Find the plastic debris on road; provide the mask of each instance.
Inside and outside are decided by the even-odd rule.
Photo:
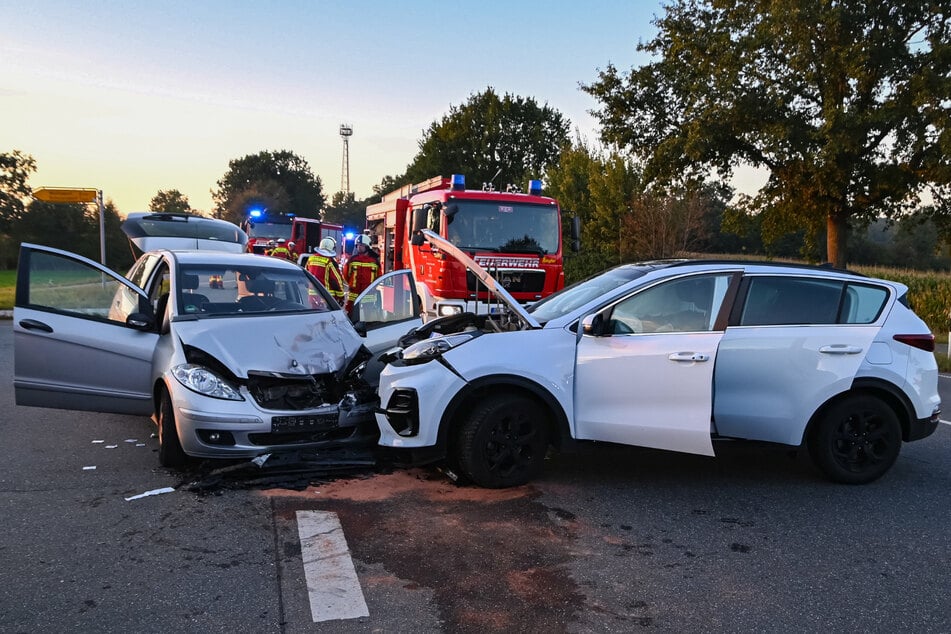
[[[96,470],[97,467],[95,466],[84,466],[81,468],[85,471]]]
[[[124,498],[127,501],[131,501],[151,496],[159,495],[167,493],[174,492],[176,488],[170,487],[163,487],[165,488],[156,489],[149,491],[133,496]]]

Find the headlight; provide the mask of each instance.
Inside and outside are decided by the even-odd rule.
[[[475,335],[468,333],[434,337],[418,342],[406,348],[401,355],[404,362],[413,363],[424,363],[441,355],[451,349],[473,339]]]
[[[204,366],[193,364],[182,364],[172,368],[171,373],[182,385],[191,390],[210,397],[228,400],[244,401],[243,397],[239,393],[237,388]]]

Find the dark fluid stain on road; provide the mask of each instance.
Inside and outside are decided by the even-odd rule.
[[[571,544],[574,538],[573,514],[548,508],[538,502],[539,492],[529,486],[500,490],[458,486],[428,472],[415,470],[370,478],[336,482],[320,487],[310,503],[325,501],[326,508],[337,513],[348,539],[353,558],[367,564],[381,564],[408,587],[426,587],[434,593],[447,632],[520,631],[543,632],[565,632],[584,605],[584,599],[569,571]]]

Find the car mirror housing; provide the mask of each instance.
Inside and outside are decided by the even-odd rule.
[[[581,331],[583,335],[592,336],[601,336],[602,334],[604,320],[602,314],[598,313],[586,315],[581,321]]]
[[[154,319],[148,314],[141,312],[134,312],[129,315],[126,320],[126,324],[131,327],[138,330],[151,330],[154,326]]]

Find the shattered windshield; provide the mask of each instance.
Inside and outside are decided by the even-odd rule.
[[[323,288],[312,280],[304,271],[263,266],[245,266],[237,267],[209,264],[189,264],[180,266],[177,294],[179,309],[177,313],[209,317],[225,315],[235,316],[250,314],[286,312],[322,312],[338,308]]]
[[[557,207],[553,205],[484,201],[461,200],[450,203],[447,208],[447,236],[450,242],[463,250],[508,253],[532,253],[540,255],[556,253],[559,247],[560,227]]]

